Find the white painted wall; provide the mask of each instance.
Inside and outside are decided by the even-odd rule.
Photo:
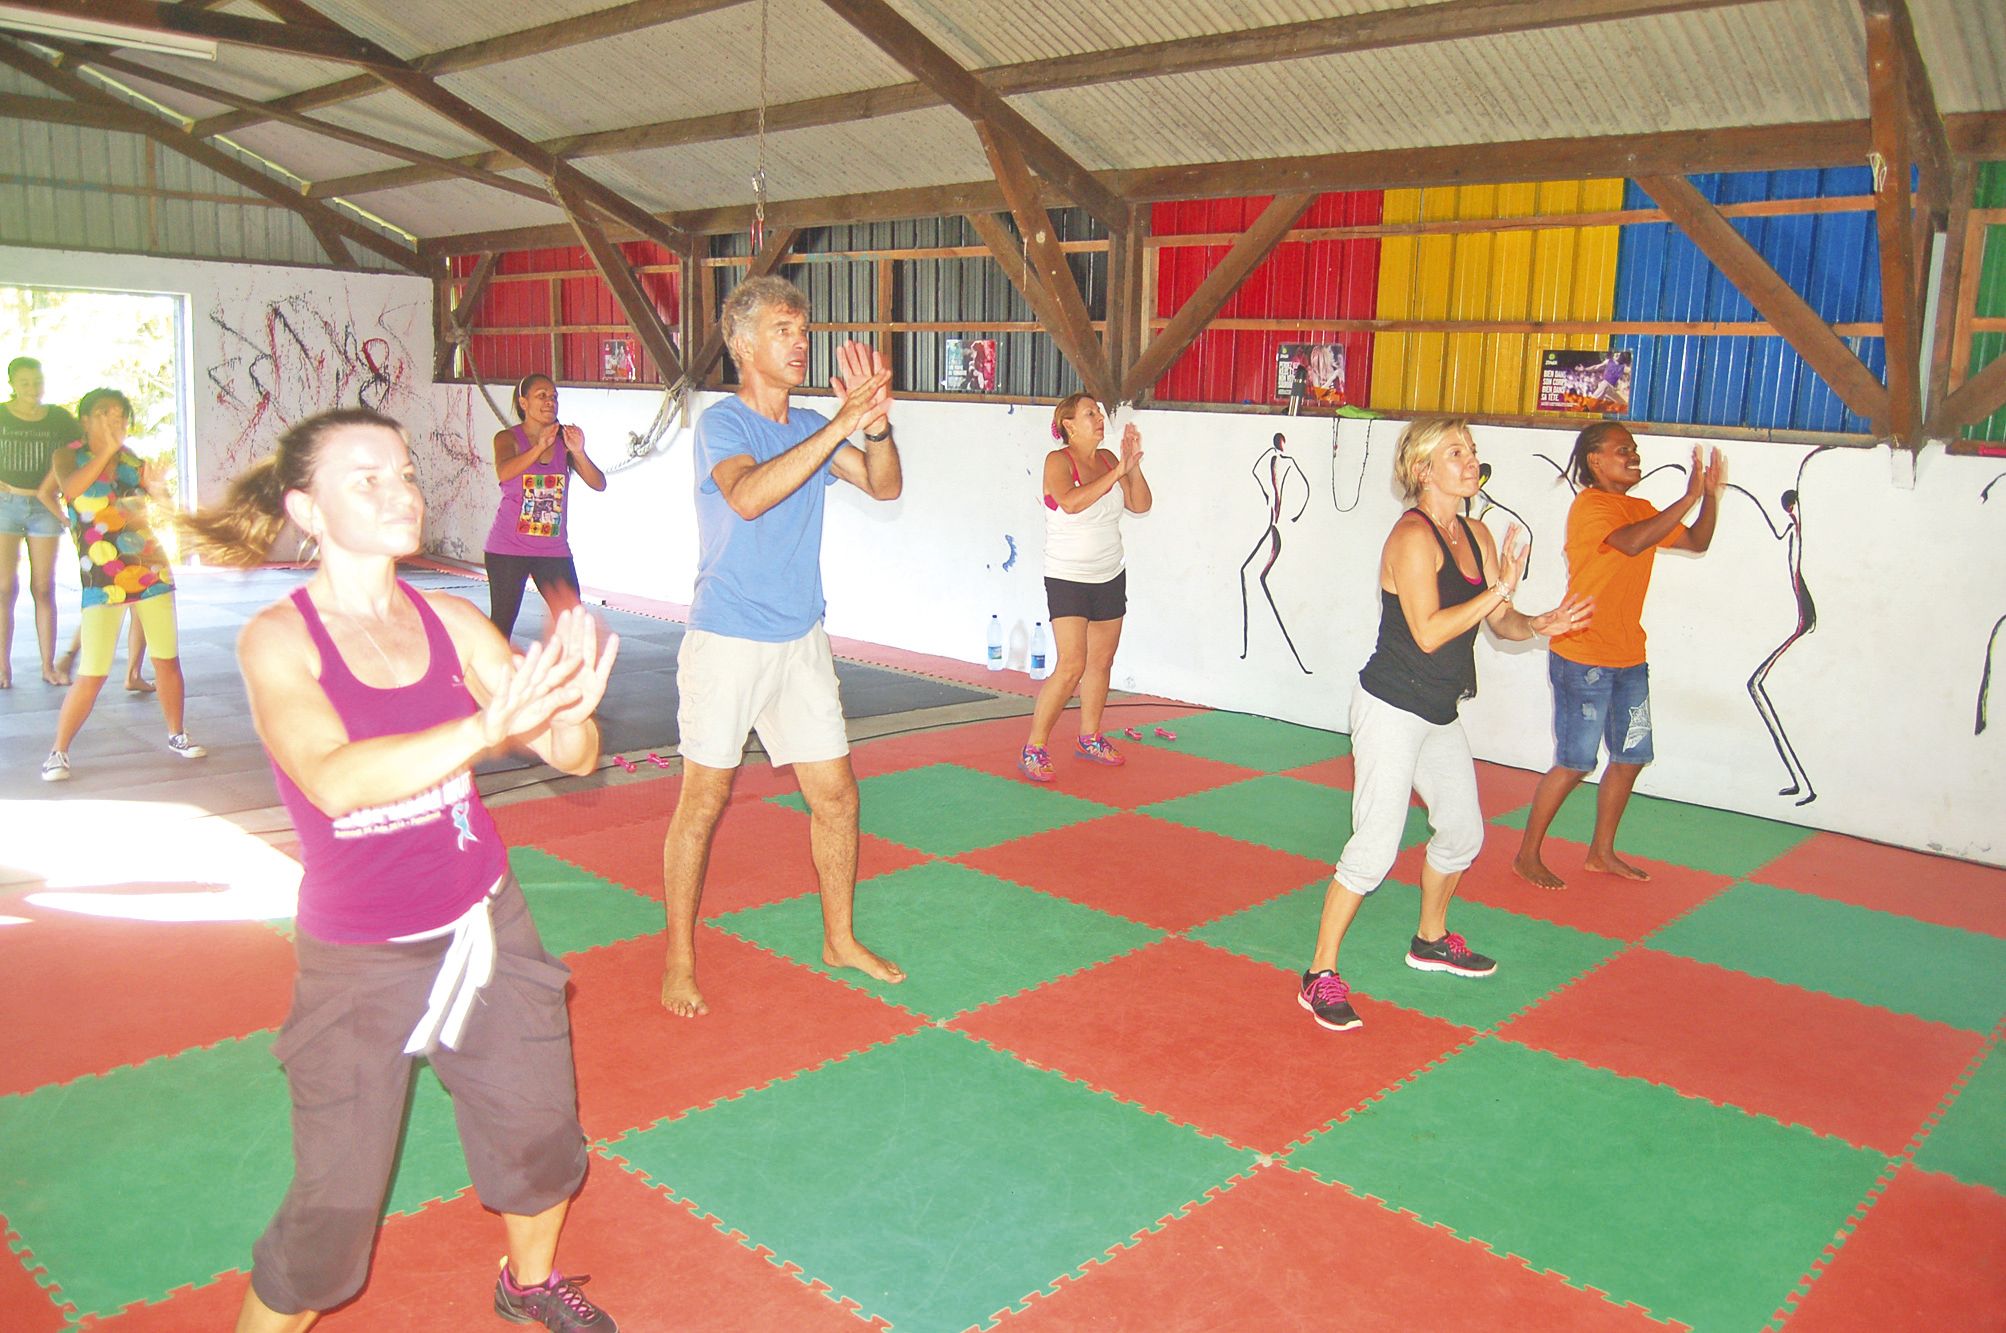
[[[1913,490],[1896,487],[1887,450],[1829,450],[1812,459],[1803,474],[1804,574],[1819,622],[1772,670],[1768,690],[1819,797],[1802,809],[1777,794],[1787,776],[1746,689],[1750,675],[1796,626],[1786,549],[1747,495],[1731,492],[1709,554],[1661,553],[1644,619],[1651,638],[1658,758],[1639,785],[1645,792],[2006,864],[2006,659],[1987,732],[1973,735],[1976,699],[1991,627],[2006,611],[2006,482],[1983,504],[1978,494],[2006,463],[1925,452]],[[1131,607],[1115,675],[1118,686],[1338,729],[1377,628],[1375,561],[1400,507],[1390,472],[1398,422],[1342,422],[1335,460],[1329,420],[1149,411],[1138,416],[1157,510],[1126,521]],[[980,660],[992,611],[1011,627],[1013,666],[1044,609],[1037,471],[1050,444],[1048,410],[993,404],[902,403],[896,411],[907,486],[900,501],[878,506],[846,486],[833,490],[824,555],[831,632],[971,661]],[[572,539],[586,583],[687,602],[694,561],[689,440],[681,432],[661,454],[615,474],[606,495],[579,494]],[[1538,453],[1565,461],[1566,432],[1478,427],[1479,447],[1496,468],[1488,493],[1529,521],[1536,544],[1521,607],[1543,611],[1564,586],[1562,539],[1571,492]],[[1550,705],[1542,650],[1485,638],[1479,652],[1480,695],[1462,711],[1479,756],[1535,770],[1551,762]],[[1254,581],[1266,552],[1249,568],[1249,654],[1241,660],[1241,565],[1265,533],[1267,509],[1251,470],[1280,427],[1308,485],[1308,503],[1291,479],[1271,589],[1311,675],[1298,670]],[[581,424],[602,464],[654,410],[647,392],[565,390],[563,417]],[[1796,485],[1808,446],[1729,442],[1730,473],[1782,527],[1781,492]],[[1692,440],[1644,438],[1645,469],[1689,460]],[[1670,470],[1646,480],[1637,493],[1662,504],[1681,493],[1684,475]],[[1487,517],[1500,539],[1511,519],[1495,508]]]
[[[190,401],[185,404],[192,448],[184,483],[198,503],[219,499],[229,478],[272,448],[285,427],[306,416],[337,406],[371,405],[405,422],[431,499],[427,538],[430,547],[477,558],[492,504],[484,504],[471,484],[481,466],[468,435],[478,430],[468,389],[432,385],[431,283],[421,278],[272,265],[248,265],[0,247],[0,282],[84,289],[175,293],[186,298]]]
[[[1645,791],[2006,865],[2006,660],[1987,732],[1973,735],[1978,686],[1993,625],[2006,613],[2006,483],[1984,504],[1978,494],[2006,464],[1925,452],[1913,490],[1896,487],[1887,451],[1827,451],[1804,473],[1805,575],[1820,621],[1770,675],[1770,694],[1820,796],[1802,809],[1776,794],[1786,775],[1745,688],[1750,674],[1796,625],[1786,553],[1748,497],[1731,494],[1711,553],[1661,555],[1644,621],[1652,636],[1658,758],[1639,786]],[[1343,422],[1334,460],[1328,420],[1151,411],[1139,416],[1157,510],[1126,522],[1132,607],[1116,669],[1117,685],[1339,729],[1376,628],[1375,558],[1399,507],[1389,464],[1399,422]],[[428,496],[427,549],[477,562],[498,493],[489,462],[493,415],[465,386],[431,385],[430,285],[417,278],[0,247],[0,282],[183,293],[189,298],[195,494],[206,500],[292,421],[329,406],[371,401],[407,424]],[[1050,444],[1048,411],[997,404],[902,403],[896,411],[908,484],[900,501],[879,506],[846,486],[834,489],[823,556],[832,633],[978,661],[992,612],[1012,628],[1011,663],[1021,668],[1032,623],[1044,615],[1037,471]],[[695,560],[689,433],[679,429],[654,456],[614,472],[607,494],[578,491],[572,533],[582,579],[590,585],[685,603]],[[1537,540],[1522,606],[1543,610],[1562,590],[1561,540],[1570,493],[1536,452],[1562,458],[1571,440],[1562,432],[1480,427],[1479,446],[1497,469],[1489,493],[1528,519]],[[1480,694],[1463,712],[1479,756],[1537,770],[1551,759],[1543,653],[1486,639],[1479,651]],[[1279,426],[1308,486],[1308,509],[1281,527],[1284,545],[1269,584],[1311,675],[1297,669],[1251,575],[1248,658],[1241,660],[1241,565],[1265,531],[1267,510],[1250,470]],[[562,417],[585,427],[593,456],[612,468],[660,400],[647,390],[564,390]],[[1782,444],[1728,444],[1732,475],[1782,524],[1779,499],[1810,450]],[[1689,458],[1690,441],[1645,438],[1645,468]],[[1683,478],[1667,471],[1638,491],[1661,503],[1678,494]],[[1304,499],[1292,480],[1284,520]]]

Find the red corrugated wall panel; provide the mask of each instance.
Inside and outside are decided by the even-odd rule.
[[[589,255],[581,246],[506,252],[497,263],[496,275],[587,273],[538,281],[491,281],[475,310],[472,356],[482,376],[490,382],[512,382],[530,373],[550,374],[563,383],[604,383],[604,342],[624,336],[632,341],[638,382],[661,382],[662,374],[638,339],[631,334],[612,292],[593,270]],[[678,274],[648,273],[637,275],[666,327],[673,332],[678,322]],[[673,263],[673,255],[649,242],[629,242],[618,247],[631,267]],[[548,329],[551,325],[601,327],[560,333],[557,338],[557,362],[553,365],[553,342],[549,332],[511,333],[506,330],[524,328]],[[477,263],[474,255],[454,258],[454,271],[464,277]]]
[[[1376,238],[1282,243],[1252,274],[1221,311],[1219,318],[1329,320],[1373,317],[1376,312],[1380,241]],[[1330,336],[1296,331],[1207,330],[1174,364],[1154,388],[1160,402],[1272,403],[1276,347],[1284,342],[1335,341],[1346,347],[1347,401],[1362,402],[1371,380],[1371,334],[1355,333]],[[1242,232],[1258,218],[1270,200],[1259,197],[1159,204],[1152,209],[1152,233],[1159,237],[1186,234]],[[1227,253],[1228,246],[1159,248],[1155,315],[1171,318]],[[1322,194],[1298,224],[1298,228],[1378,224],[1382,218],[1382,191]]]

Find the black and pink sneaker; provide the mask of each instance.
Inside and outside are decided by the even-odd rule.
[[[566,1333],[588,1330],[592,1333],[618,1333],[615,1321],[583,1295],[578,1288],[590,1278],[583,1275],[568,1278],[556,1272],[542,1285],[524,1287],[516,1284],[504,1260],[497,1281],[494,1294],[494,1311],[504,1319],[517,1324],[542,1324],[545,1328]]]
[[[1334,970],[1304,972],[1298,996],[1298,1004],[1309,1012],[1319,1025],[1330,1031],[1345,1031],[1361,1027],[1362,1021],[1349,1002],[1350,988]]]
[[[1417,935],[1412,939],[1406,959],[1407,965],[1418,970],[1444,972],[1467,977],[1487,977],[1495,973],[1497,966],[1495,960],[1470,950],[1463,936],[1450,931],[1442,938],[1433,942],[1425,941]]]

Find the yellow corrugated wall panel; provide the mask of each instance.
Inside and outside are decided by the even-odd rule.
[[[1609,319],[1612,313],[1619,227],[1606,226],[1384,238],[1381,249],[1378,306],[1379,318],[1501,322]],[[1375,335],[1371,407],[1381,411],[1529,414],[1536,405],[1540,354],[1549,347],[1607,348],[1608,335],[1533,335],[1521,333],[1392,333]],[[1387,191],[1383,215],[1387,222],[1556,215],[1621,209],[1624,181],[1616,179]]]

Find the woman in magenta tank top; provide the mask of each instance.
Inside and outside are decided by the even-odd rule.
[[[470,1175],[483,1204],[504,1216],[507,1255],[493,1283],[496,1312],[518,1323],[616,1333],[614,1322],[554,1267],[558,1236],[585,1169],[564,998],[568,970],[544,950],[471,774],[481,756],[524,747],[566,774],[592,773],[600,755],[594,711],[618,650],[577,607],[558,617],[551,639],[519,657],[476,607],[456,597],[421,593],[396,579],[396,561],[417,551],[424,506],[400,427],[372,411],[328,412],[293,427],[272,455],[234,482],[227,501],[186,521],[198,550],[219,563],[256,564],[288,517],[319,543],[319,567],[308,582],[252,619],[238,643],[253,718],[300,836],[305,866],[294,938],[300,967],[293,1008],[272,1050],[285,1067],[293,1103],[294,1182],[256,1247],[237,1333],[302,1329],[361,1289],[396,1158],[412,1063],[426,1057],[453,1098]]]
[[[513,400],[520,424],[496,432],[492,445],[501,494],[498,509],[483,551],[491,597],[490,619],[505,637],[511,634],[520,608],[525,582],[533,578],[553,620],[564,611],[580,604],[579,583],[567,536],[572,473],[597,492],[606,489],[606,477],[585,452],[582,430],[557,423],[558,393],[549,376],[530,374],[517,384]]]

